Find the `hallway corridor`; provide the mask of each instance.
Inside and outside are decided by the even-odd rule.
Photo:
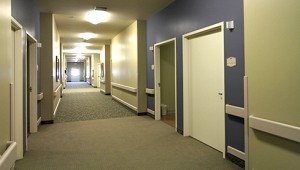
[[[67,122],[76,121],[93,120],[98,119],[105,119],[121,117],[136,116],[133,111],[120,104],[112,99],[111,96],[108,96],[101,94],[99,88],[94,88],[85,82],[68,82],[66,85],[66,89],[64,89],[62,99],[57,111],[55,119],[55,123]]]
[[[229,161],[222,158],[222,154],[215,150],[190,137],[184,137],[176,132],[172,127],[160,121],[155,121],[151,118],[147,116],[136,116],[132,112],[110,98],[98,92],[90,92],[99,89],[93,88],[75,88],[73,89],[66,89],[59,107],[54,124],[40,126],[39,133],[31,134],[29,139],[29,149],[25,154],[24,159],[16,162],[16,170],[72,170],[76,169],[81,170],[116,169],[173,169],[194,169],[239,170],[240,168]]]

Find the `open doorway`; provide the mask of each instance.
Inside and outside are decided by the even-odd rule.
[[[172,126],[176,129],[177,127],[177,123],[176,118],[177,120],[176,93],[176,47],[176,40],[175,38],[156,44],[155,45],[155,52],[154,56],[155,68],[155,120],[161,120],[168,124]]]
[[[26,126],[27,131],[27,135],[28,137],[30,133],[34,133],[37,132],[37,103],[37,40],[32,36],[28,33],[27,34],[27,38],[26,42],[27,46],[26,59],[26,78],[27,76],[26,82],[27,92],[26,90],[27,96],[27,102],[26,106],[27,106],[26,122],[27,128]]]

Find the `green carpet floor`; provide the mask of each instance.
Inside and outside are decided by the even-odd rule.
[[[54,122],[56,123],[87,120],[104,119],[121,117],[136,116],[136,114],[131,110],[117,102],[118,101],[113,100],[111,96],[107,96],[101,93],[99,89],[93,88],[86,83],[72,83],[73,88],[67,87],[64,91],[62,99],[57,111]],[[70,83],[67,83],[68,87]]]
[[[156,121],[147,116],[136,116],[121,118],[94,120],[52,124],[53,125],[43,125],[39,128],[39,132],[29,135],[29,151],[25,152],[25,159],[16,162],[16,170],[240,170],[242,169],[227,160],[222,158],[222,154],[215,150],[190,137],[185,137],[175,132],[174,128],[160,121]]]

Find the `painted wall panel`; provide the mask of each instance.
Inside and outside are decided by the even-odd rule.
[[[228,57],[233,56],[237,58],[237,66],[232,68],[225,67],[225,103],[242,107],[243,107],[243,87],[244,65],[244,39],[243,0],[225,0],[221,1],[217,0],[177,0],[166,8],[148,19],[147,22],[147,47],[152,46],[156,43],[175,37],[177,41],[176,51],[177,53],[177,106],[177,125],[179,130],[183,130],[183,88],[182,55],[182,35],[189,32],[220,22],[234,20],[235,28],[233,31],[225,30],[225,56],[224,61]],[[244,140],[243,123],[234,119],[230,119],[226,114],[226,145],[241,149],[243,152],[244,144]],[[147,88],[154,88],[154,72],[151,68],[151,66],[154,62],[153,51],[147,50]],[[154,110],[154,96],[149,95],[147,99],[148,103],[148,108]],[[229,141],[229,137],[235,141],[236,142]]]
[[[112,61],[111,65],[112,67],[111,82],[116,83],[135,88],[137,88],[137,50],[138,46],[137,45],[137,22],[135,22],[132,24],[122,32],[112,39],[111,51],[112,53]],[[113,95],[119,98],[136,107],[137,107],[137,99],[135,94],[131,94],[123,90],[115,88],[112,88],[112,95]]]
[[[300,78],[299,74],[300,52],[299,46],[300,42],[300,37],[299,30],[300,24],[299,20],[300,14],[299,8],[300,4],[299,0],[281,1],[277,1],[267,0],[263,1],[255,0],[245,0],[245,58],[246,74],[248,77],[248,92],[249,114],[258,117],[295,126],[300,127],[300,116],[299,112],[300,108],[299,102],[300,90]],[[254,130],[249,128],[249,169],[287,169],[299,169],[300,151],[300,144],[278,137]]]
[[[10,0],[1,0],[0,3],[1,10],[0,21],[0,52],[1,50],[0,57],[0,94],[1,92],[0,105],[1,110],[0,119],[0,156],[5,151],[7,143],[10,139],[10,85],[12,78],[12,67],[11,55],[12,51],[11,40],[11,4]]]

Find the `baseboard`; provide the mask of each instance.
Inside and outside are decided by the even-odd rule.
[[[154,119],[155,119],[155,116],[153,114],[149,113],[147,113],[148,116]]]
[[[136,107],[132,105],[117,97],[112,95],[112,98],[122,104],[133,110],[137,112],[137,107]],[[138,112],[137,114],[139,114]]]
[[[41,125],[52,124],[54,124],[54,120],[49,120],[45,121],[41,121]]]
[[[238,158],[235,156],[227,153],[226,156],[227,159],[237,165],[241,167],[241,168],[245,168],[245,161],[239,158]]]
[[[104,90],[100,89],[100,92],[105,95],[110,95],[112,93],[106,93]]]
[[[139,116],[144,116],[148,114],[147,112],[141,112],[136,114]]]

